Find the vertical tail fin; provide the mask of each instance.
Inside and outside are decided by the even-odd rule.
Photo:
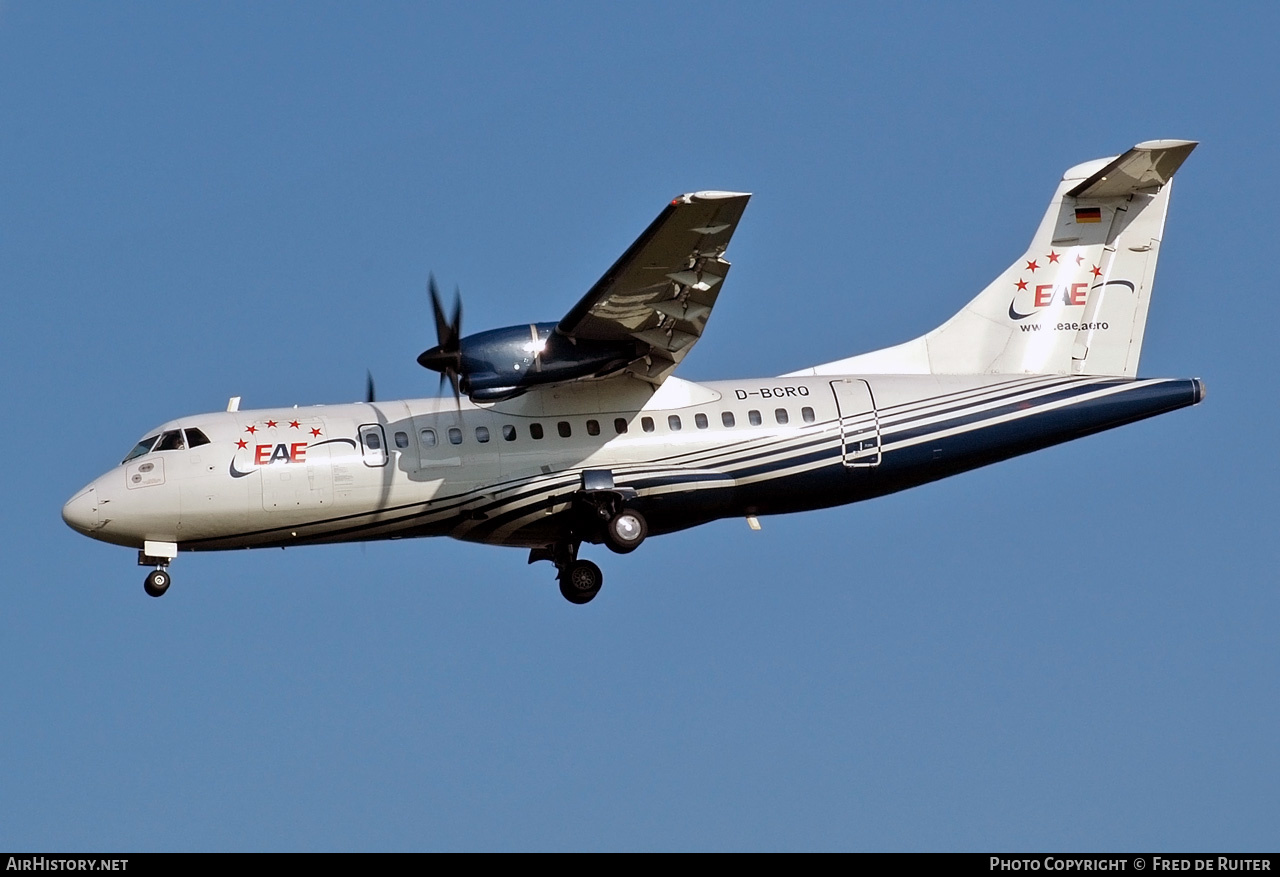
[[[804,373],[1069,374],[1136,376],[1152,286],[1166,216],[1172,176],[1197,144],[1193,141],[1159,140],[1140,143],[1119,157],[1088,162],[1066,171],[1026,253],[951,319],[937,329],[906,344],[819,366]]]

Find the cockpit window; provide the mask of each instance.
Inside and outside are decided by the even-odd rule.
[[[153,450],[155,451],[182,450],[186,447],[181,430],[173,430],[162,433],[159,440]]]
[[[189,428],[185,430],[186,435],[187,447],[193,448],[211,443],[207,437],[201,430],[193,428]]]
[[[159,435],[152,435],[141,440],[128,454],[121,463],[126,463],[149,452],[156,441]]]

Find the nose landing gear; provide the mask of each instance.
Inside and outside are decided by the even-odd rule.
[[[172,580],[167,570],[170,561],[177,556],[177,543],[147,541],[138,554],[138,565],[156,567],[144,579],[144,590],[150,597],[159,597],[166,593]]]

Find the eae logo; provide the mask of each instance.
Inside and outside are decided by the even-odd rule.
[[[1018,290],[1010,301],[1009,316],[1013,321],[1022,320],[1034,315],[1041,309],[1048,307],[1057,302],[1063,306],[1083,306],[1087,303],[1089,288],[1088,282],[1080,282],[1067,285],[1041,284],[1031,287],[1024,281],[1020,280],[1017,285]],[[1024,313],[1018,310],[1018,301],[1020,297],[1025,299],[1029,297],[1032,309]]]
[[[268,465],[278,463],[304,463],[308,444],[303,442],[288,444],[284,443],[255,445],[254,465]]]
[[[229,461],[229,473],[232,478],[242,478],[249,475],[260,467],[275,464],[284,464],[305,463],[309,445],[305,442],[289,443],[259,444],[253,446],[252,466],[245,470],[237,469],[235,456]],[[247,450],[248,446],[245,442],[240,450]]]
[[[1132,292],[1136,292],[1134,283],[1126,280],[1110,280],[1090,285],[1084,281],[1065,285],[1049,284],[1039,284],[1032,286],[1025,281],[1020,279],[1016,285],[1017,290],[1010,302],[1008,313],[1010,320],[1019,321],[1035,315],[1042,309],[1057,305],[1065,307],[1080,307],[1086,305],[1090,294],[1094,291],[1113,286],[1123,287]],[[1030,310],[1024,313],[1019,308],[1019,299],[1030,304]]]

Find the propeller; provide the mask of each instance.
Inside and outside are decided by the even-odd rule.
[[[376,398],[374,382],[371,372],[371,370],[367,370],[366,397],[365,401],[371,404],[375,402]]]
[[[462,356],[460,342],[462,307],[460,292],[455,285],[455,298],[452,319],[446,317],[433,273],[429,278],[429,287],[437,335],[438,344],[419,355],[417,361],[422,367],[441,372],[440,384],[442,388],[446,378],[451,385],[456,403],[460,406],[460,375],[462,364]]]

